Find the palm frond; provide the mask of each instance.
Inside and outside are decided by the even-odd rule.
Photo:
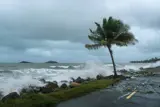
[[[103,37],[105,37],[104,31],[100,24],[96,22],[95,23],[97,27],[96,31],[97,33],[98,34]]]
[[[103,18],[103,28],[104,30],[107,24],[107,19],[105,18]]]
[[[99,43],[101,40],[100,36],[92,34],[90,35],[88,35],[88,37],[91,41],[95,43]]]
[[[129,33],[130,26],[124,23],[123,22],[123,21],[115,19],[111,17],[107,18],[109,19],[104,18],[103,21],[102,25],[98,24],[100,23],[95,22],[96,26],[96,29],[95,30],[91,30],[90,28],[90,35],[88,35],[88,38],[95,44],[89,45],[87,43],[86,48],[91,49],[97,49],[102,46],[107,47],[111,47],[113,45],[122,46],[133,45],[138,42],[138,41],[130,31]]]
[[[89,28],[90,32],[90,33],[94,33],[91,28],[90,30]]]
[[[90,33],[92,34],[88,35],[88,37],[91,41],[95,43],[99,43],[101,40],[102,39],[100,35],[95,31],[92,31],[90,28]]]
[[[133,45],[138,42],[138,41],[131,32],[123,32],[120,34],[119,35],[117,38],[116,37],[114,41],[113,39],[114,44],[119,45],[117,46],[122,46]]]
[[[86,44],[85,47],[90,50],[97,49],[99,49],[101,46],[101,44]]]

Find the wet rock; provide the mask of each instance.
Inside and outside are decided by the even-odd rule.
[[[89,76],[86,80],[87,81],[91,81],[92,80]]]
[[[57,81],[53,81],[54,84],[58,84],[58,82]]]
[[[21,89],[20,94],[29,93],[38,93],[40,91],[40,87],[33,86],[29,86],[29,87]]]
[[[42,83],[46,83],[45,79],[43,78],[38,81],[41,81]]]
[[[3,97],[2,100],[4,102],[7,100],[11,99],[15,99],[20,97],[20,94],[19,96],[17,92],[13,92]]]
[[[145,93],[151,94],[155,92],[152,91],[148,91]]]
[[[140,70],[144,70],[144,68],[142,67],[140,67]]]
[[[115,77],[112,75],[108,76],[102,78],[106,79],[111,79]],[[118,77],[118,76],[117,75],[117,77]]]
[[[71,79],[74,83],[76,80],[72,77],[71,78]]]
[[[49,82],[48,82],[46,86],[40,88],[40,92],[44,93],[48,93],[53,92],[57,87],[58,89],[58,84],[57,83]]]
[[[65,89],[69,87],[64,83],[63,83],[60,88],[61,88]]]
[[[48,82],[48,84],[44,87],[51,88],[58,88],[58,86],[57,82]]]
[[[85,79],[84,79],[80,77],[76,78],[78,79],[71,78],[72,82],[81,83],[83,83],[89,81],[96,80],[94,79],[89,77]]]
[[[98,80],[104,79],[104,76],[102,75],[97,75],[96,78]]]
[[[134,73],[136,71],[133,69],[129,69],[129,72]]]
[[[83,83],[85,80],[80,77],[79,77],[73,82],[79,83]]]
[[[118,72],[125,73],[129,72],[127,70],[123,69],[121,70],[116,71]]]
[[[151,86],[154,86],[154,84],[152,83],[148,84]]]
[[[28,93],[30,91],[26,88],[22,88],[24,89],[21,89],[20,94],[21,95],[25,93]]]

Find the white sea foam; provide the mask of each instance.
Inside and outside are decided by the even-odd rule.
[[[155,63],[151,63],[148,65],[150,69],[151,68],[152,68],[160,66],[160,61],[159,61]]]
[[[49,66],[52,68],[57,68],[66,69],[70,66]]]
[[[72,66],[75,68],[80,68],[82,66],[78,65],[76,66]]]
[[[19,92],[23,87],[27,87],[31,85],[36,86],[41,86],[45,85],[38,80],[34,79],[30,76],[22,76],[19,78],[15,78],[9,77],[11,78],[6,78],[2,80],[1,81],[0,85],[1,85],[0,89],[3,93],[3,95],[6,95],[11,92],[18,92],[19,94]]]
[[[60,66],[56,65],[58,66],[51,66],[49,67],[54,68],[57,69],[55,68],[63,69],[67,69],[71,66]],[[82,66],[78,65],[75,65],[70,67],[76,68],[80,68]]]

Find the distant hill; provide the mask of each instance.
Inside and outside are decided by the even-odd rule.
[[[56,61],[46,61],[48,62],[44,62],[47,63],[59,63]]]
[[[30,63],[32,62],[24,61],[19,62],[22,63]]]

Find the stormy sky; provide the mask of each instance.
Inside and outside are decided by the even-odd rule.
[[[156,57],[160,57],[160,0],[0,0],[0,62],[18,62],[24,60],[35,62],[43,62],[49,60],[55,60],[59,62],[84,62],[88,60],[99,60],[105,62],[111,62],[109,54],[107,49],[103,48],[98,50],[92,51],[85,49],[84,45],[90,42],[87,37],[89,33],[89,28],[94,28],[95,26],[94,22],[101,22],[104,17],[108,18],[110,16],[120,19],[131,26],[131,30],[139,41],[139,43],[134,46],[124,47],[118,47],[114,46],[113,49],[116,62],[127,62],[131,60],[136,60],[148,58],[158,56]]]

